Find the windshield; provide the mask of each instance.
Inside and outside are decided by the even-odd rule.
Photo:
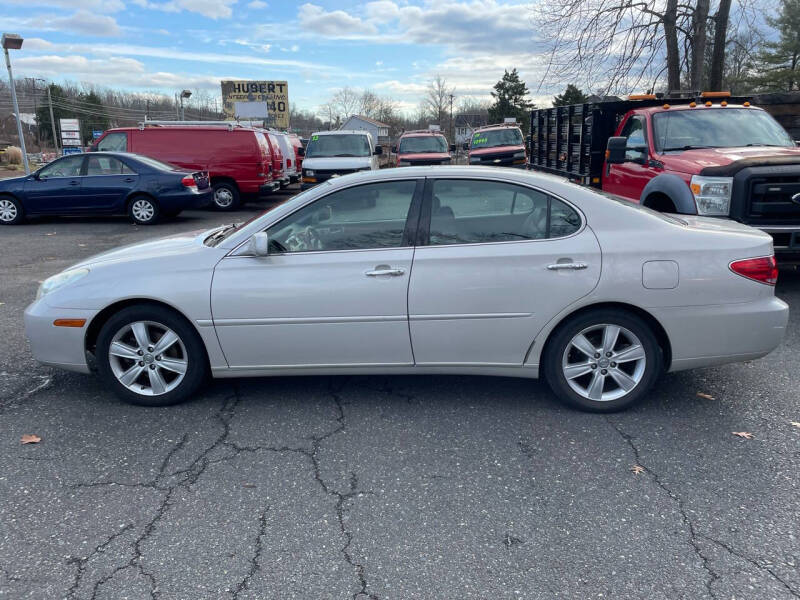
[[[305,153],[305,158],[332,157],[363,157],[371,155],[368,139],[366,135],[354,134],[333,134],[331,135],[313,135],[309,143]]]
[[[502,146],[518,146],[523,145],[522,133],[519,128],[511,127],[507,128],[474,132],[471,143],[472,149],[479,148],[486,148]]]
[[[137,154],[133,156],[135,156],[138,161],[152,167],[160,170],[175,171],[186,171],[186,169],[182,169],[174,165],[164,162],[142,155]]]
[[[446,140],[443,136],[424,136],[402,137],[398,150],[398,154],[413,153],[444,153],[448,152],[448,148]]]
[[[653,123],[656,151],[686,150],[694,148],[716,148],[758,146],[768,146],[791,147],[795,145],[784,129],[767,112],[745,108],[729,108],[707,109],[699,108],[694,110],[679,110],[671,112],[656,113],[653,117]]]

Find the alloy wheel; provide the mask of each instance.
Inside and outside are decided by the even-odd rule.
[[[149,200],[142,199],[134,201],[131,209],[134,217],[141,222],[146,222],[152,220],[155,214],[155,209],[152,203]]]
[[[636,335],[626,328],[612,324],[598,324],[585,328],[573,337],[565,349],[562,358],[562,372],[570,388],[584,398],[594,401],[612,401],[627,395],[639,384],[644,376],[647,358],[643,344]]]
[[[226,188],[222,187],[214,190],[214,200],[217,205],[222,208],[226,208],[230,206],[233,202],[234,197],[232,191]]]
[[[15,204],[11,201],[7,199],[0,199],[0,220],[10,223],[16,219],[18,214],[18,210]]]
[[[188,354],[180,337],[171,329],[159,323],[151,321],[137,321],[123,326],[114,336],[109,347],[108,356],[112,372],[120,383],[134,393],[146,396],[157,396],[170,392],[178,386],[186,375],[188,364]]]

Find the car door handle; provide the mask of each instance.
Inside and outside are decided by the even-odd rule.
[[[378,265],[374,270],[368,271],[364,274],[369,277],[384,276],[402,276],[405,272],[405,270],[401,268],[393,268],[388,265]]]
[[[129,178],[125,178],[124,181],[130,183],[135,181],[135,179],[131,177],[127,177]]]
[[[68,185],[73,186],[81,185],[79,181],[73,181],[75,180],[71,181],[70,181]]]
[[[585,263],[581,262],[573,262],[569,263],[557,263],[548,265],[547,268],[549,270],[580,270],[585,269],[589,266]]]

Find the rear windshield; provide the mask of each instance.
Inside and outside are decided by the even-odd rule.
[[[363,157],[371,155],[368,139],[366,135],[354,134],[332,134],[330,135],[314,135],[309,142],[305,154],[305,158],[332,157]]]
[[[445,153],[449,151],[445,137],[436,135],[438,136],[422,136],[404,137],[400,140],[400,144],[398,150],[399,153]]]
[[[653,125],[656,151],[661,152],[687,150],[697,148],[715,148],[757,146],[793,147],[795,144],[783,128],[767,112],[746,108],[699,108],[694,110],[680,110],[669,112],[660,112],[653,115]]]
[[[471,142],[471,148],[486,148],[502,146],[518,146],[523,145],[523,140],[521,130],[515,127],[507,128],[474,132]]]

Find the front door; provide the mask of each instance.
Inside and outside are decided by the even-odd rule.
[[[649,156],[647,126],[645,116],[631,115],[624,125],[620,135],[627,138],[625,163],[607,165],[608,170],[603,181],[603,189],[608,192],[636,202],[640,202],[642,192],[649,181],[661,172],[650,165]]]
[[[499,181],[439,178],[428,184],[421,220],[420,246],[416,248],[409,292],[409,314],[412,343],[416,364],[431,366],[521,366],[536,335],[559,311],[592,291],[599,279],[601,268],[600,248],[594,234],[583,224],[581,214],[568,204],[534,189]],[[430,220],[429,235],[423,225]]]
[[[407,292],[414,251],[411,236],[421,200],[422,183],[411,179],[356,186],[333,192],[294,212],[266,230],[270,238],[270,253],[267,257],[231,256],[222,260],[215,269],[211,298],[214,324],[229,366],[240,369],[295,369],[345,366],[413,365],[407,314]]]
[[[82,181],[81,170],[85,154],[77,154],[61,158],[45,166],[25,182],[26,205],[29,212],[43,214],[49,213],[60,214],[76,212],[81,202],[81,188]]]

